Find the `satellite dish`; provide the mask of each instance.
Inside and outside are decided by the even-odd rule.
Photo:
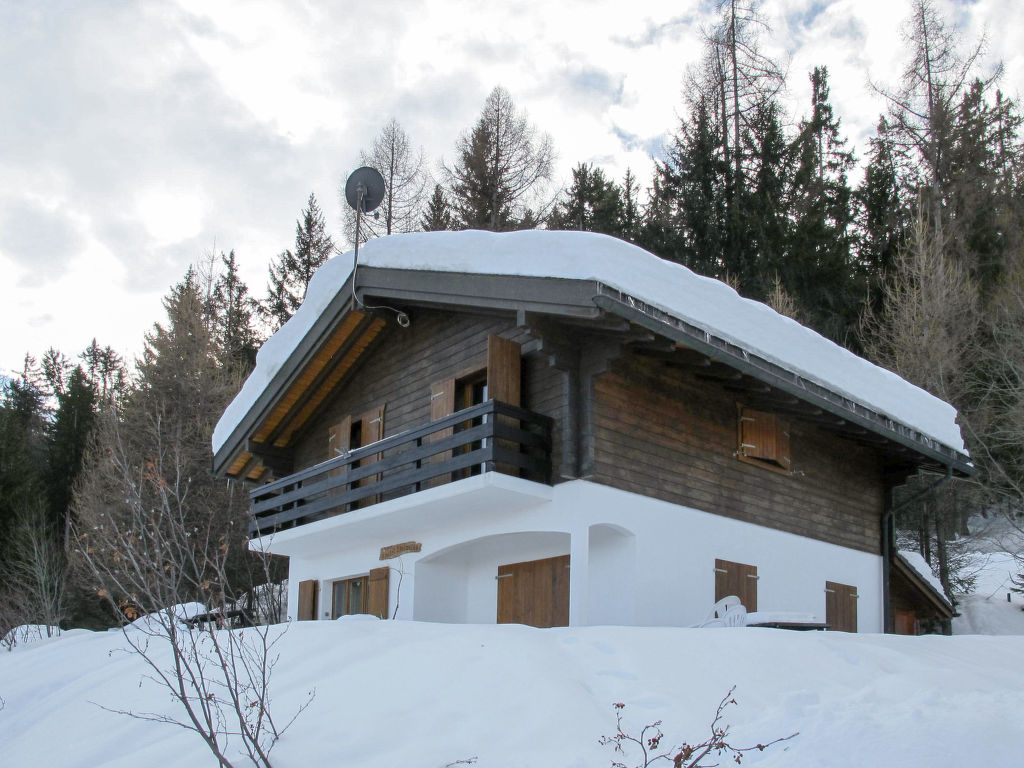
[[[348,177],[345,189],[346,200],[350,206],[359,213],[365,213],[376,209],[383,200],[385,192],[385,183],[381,174],[372,167],[365,166],[357,169]]]

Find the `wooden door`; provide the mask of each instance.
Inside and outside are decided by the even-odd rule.
[[[915,613],[911,610],[902,610],[896,609],[894,612],[894,633],[901,635],[918,635],[918,626]]]
[[[538,560],[502,565],[498,567],[497,623],[518,623],[538,627],[569,626],[569,601],[570,555],[564,555]]]
[[[739,597],[742,604],[749,612],[757,611],[757,567],[719,559],[715,559],[715,602],[731,595]]]
[[[834,631],[857,632],[857,587],[828,581],[825,586],[826,600],[826,623],[829,624],[829,629]]]

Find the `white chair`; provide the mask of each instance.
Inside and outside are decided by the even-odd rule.
[[[739,596],[731,595],[721,599],[714,604],[706,620],[697,626],[701,628],[716,627],[741,627],[746,626],[747,616],[747,611],[740,601]]]

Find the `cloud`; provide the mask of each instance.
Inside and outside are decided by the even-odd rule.
[[[0,207],[0,253],[24,269],[20,282],[24,285],[42,285],[60,275],[84,241],[74,221],[62,209],[49,207],[24,197],[12,197],[3,201]]]

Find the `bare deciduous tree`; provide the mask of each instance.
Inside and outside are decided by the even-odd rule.
[[[22,509],[16,519],[10,545],[10,556],[0,567],[0,576],[3,586],[0,596],[0,637],[10,637],[12,644],[18,640],[17,635],[8,635],[18,625],[39,625],[39,636],[51,636],[68,616],[69,610],[65,558],[58,533],[47,520],[41,500],[36,504]]]
[[[117,503],[83,507],[76,537],[77,554],[99,593],[128,620],[141,615],[123,628],[128,651],[137,654],[149,668],[148,678],[165,688],[179,706],[177,714],[132,711],[102,704],[107,708],[141,719],[173,724],[198,734],[223,767],[229,767],[235,738],[255,765],[270,768],[269,752],[290,723],[280,727],[270,711],[270,683],[283,628],[265,625],[231,629],[226,625],[234,616],[252,624],[238,608],[242,596],[233,589],[228,565],[234,549],[247,546],[243,531],[219,528],[217,517],[197,510],[191,493],[193,485],[176,432],[168,428],[157,410],[149,426],[150,450],[140,463],[127,448],[116,418],[107,418],[99,445],[104,454],[105,471],[99,471]],[[269,579],[268,561],[253,553],[251,563]]]
[[[375,139],[370,152],[360,151],[360,164],[374,168],[380,172],[385,182],[385,195],[377,211],[378,217],[364,217],[360,231],[361,243],[376,236],[418,231],[427,193],[428,177],[424,167],[425,163],[423,150],[414,148],[412,140],[397,120],[392,118],[383,127]],[[355,212],[345,204],[346,220],[346,232],[351,243],[355,241]]]

